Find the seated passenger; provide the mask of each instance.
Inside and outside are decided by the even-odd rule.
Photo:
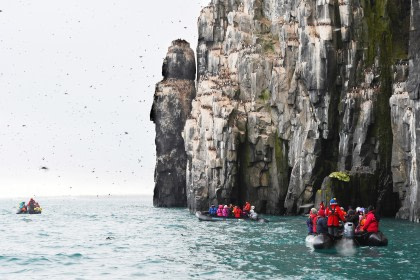
[[[313,234],[314,232],[313,230],[314,226],[313,221],[315,217],[316,219],[317,214],[317,210],[314,208],[312,208],[310,212],[308,220],[307,219],[308,234]]]
[[[234,216],[233,213],[233,208],[234,208],[233,204],[229,204],[228,209],[228,217],[233,217]]]
[[[318,211],[317,212],[316,208],[312,208],[311,211],[313,215],[312,218],[312,228],[313,226],[312,230],[313,234],[316,234],[317,232],[317,227]]]
[[[358,228],[357,227],[359,223],[359,219],[358,214],[356,214],[355,210],[351,209],[348,211],[348,215],[346,217],[346,222],[350,222],[353,223],[354,227],[354,228]]]
[[[255,211],[255,206],[251,206],[251,208],[249,214],[249,218],[253,220],[257,220],[258,219],[258,215]]]
[[[19,214],[26,213],[27,209],[26,210],[25,202],[21,202],[18,207],[18,211],[17,213]]]
[[[317,234],[327,234],[328,232],[328,228],[327,219],[325,215],[325,210],[321,209],[318,212],[318,217],[316,225],[316,230]]]
[[[219,217],[223,217],[223,205],[219,205],[218,209],[217,210],[217,216]]]
[[[247,201],[243,209],[243,213],[244,211],[246,215],[248,215],[251,209],[251,204],[248,202]]]
[[[345,207],[341,207],[341,210],[344,216],[348,215],[347,214],[347,213],[344,208]]]
[[[241,218],[242,212],[241,208],[239,206],[235,206],[233,211],[235,219],[236,218]]]
[[[35,204],[35,200],[32,198],[31,198],[28,203],[27,206],[27,211],[31,214],[35,213],[34,212]]]
[[[365,210],[364,208],[360,208],[359,211],[360,215],[359,213],[359,222],[358,226],[355,231],[355,233],[357,233],[361,232],[363,227],[365,224],[366,219]]]
[[[229,215],[229,209],[227,205],[225,205],[222,211],[223,217],[228,217]]]
[[[210,209],[209,207],[209,215],[212,216],[216,216],[217,214],[217,209],[214,205],[211,205]]]
[[[366,220],[364,224],[361,228],[361,232],[365,232],[374,233],[378,232],[379,228],[379,218],[376,214],[376,212],[373,206],[369,206],[367,212],[368,210],[368,214],[366,216]]]

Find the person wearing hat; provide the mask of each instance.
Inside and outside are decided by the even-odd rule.
[[[26,213],[27,211],[26,207],[25,202],[21,202],[19,205],[19,208],[17,214],[19,214]]]
[[[320,209],[318,212],[318,216],[316,224],[316,230],[317,234],[327,234],[328,232],[328,224],[327,219],[325,215],[325,211],[324,209]]]
[[[229,209],[227,205],[224,205],[224,207],[222,211],[223,217],[228,217],[229,215]]]
[[[251,206],[251,209],[249,215],[250,219],[255,220],[259,219],[258,218],[258,215],[255,211],[255,206]]]
[[[223,217],[223,205],[219,205],[219,206],[216,213],[218,217]]]
[[[316,224],[317,214],[317,210],[316,208],[312,208],[310,212],[309,217],[307,221],[308,230],[308,234],[316,234]]]
[[[242,212],[241,208],[239,206],[235,206],[233,210],[234,217],[237,218],[241,218]]]
[[[330,199],[330,205],[326,210],[326,215],[328,218],[328,223],[327,221],[328,228],[328,232],[331,236],[336,237],[338,237],[339,229],[339,224],[340,220],[344,222],[345,220],[344,214],[337,202],[335,198]]]
[[[28,203],[27,206],[27,210],[29,214],[33,214],[34,213],[34,209],[35,201],[33,198],[31,198]]]
[[[312,224],[312,231],[315,235],[317,232],[317,226],[318,212],[316,208],[312,208],[311,211],[312,216],[311,220]]]
[[[251,209],[251,204],[248,202],[246,202],[244,207],[243,208],[243,212],[247,215],[248,215]]]
[[[209,215],[212,216],[216,216],[217,214],[217,207],[216,209],[215,205],[211,205],[211,207],[209,209]]]
[[[354,227],[354,228],[358,228],[357,227],[359,223],[359,219],[358,215],[355,210],[351,209],[350,209],[347,214],[346,218],[346,222],[348,222],[353,223]]]
[[[365,222],[363,226],[361,228],[361,232],[365,232],[374,233],[378,232],[379,228],[379,218],[376,214],[375,209],[373,206],[369,206],[367,210],[368,213],[367,213]]]

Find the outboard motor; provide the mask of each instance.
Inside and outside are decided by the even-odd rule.
[[[343,237],[347,239],[353,239],[355,234],[355,231],[354,224],[350,222],[348,222],[344,224],[344,230]]]

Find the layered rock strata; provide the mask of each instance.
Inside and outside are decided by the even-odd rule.
[[[398,164],[406,166],[410,160],[392,160],[392,119],[388,101],[393,92],[391,69],[400,69],[408,51],[408,26],[406,22],[410,15],[410,4],[406,1],[334,0],[213,0],[209,6],[203,9],[199,18],[199,41],[197,49],[198,70],[197,95],[192,104],[191,114],[186,122],[183,134],[187,156],[187,200],[190,211],[205,209],[211,204],[242,203],[248,200],[257,206],[258,211],[272,214],[297,213],[302,204],[313,202],[317,192],[322,195],[320,188],[325,176],[334,171],[345,171],[351,174],[353,184],[364,193],[355,193],[349,201],[355,204],[363,203],[359,196],[375,197],[371,201],[391,214],[396,212],[398,197],[393,193],[391,172]],[[403,181],[407,188],[413,189],[408,181]],[[419,26],[415,18],[411,26]],[[410,134],[417,131],[412,126]]]
[[[420,222],[420,193],[418,184],[420,179],[419,167],[420,151],[420,62],[420,1],[412,0],[411,5],[410,39],[409,60],[402,62],[394,67],[394,74],[393,95],[390,100],[392,121],[393,137],[393,146],[392,167],[394,191],[398,192],[402,206],[398,212],[397,217],[417,222]]]
[[[191,111],[191,103],[196,94],[195,85],[196,66],[194,53],[187,42],[182,40],[175,40],[172,44],[164,61],[162,69],[163,80],[156,85],[153,106],[150,115],[151,120],[155,123],[156,131],[156,152],[155,185],[153,202],[155,206],[162,207],[184,207],[187,205],[186,198],[186,173],[187,159],[184,147],[184,141],[181,135],[187,118]]]

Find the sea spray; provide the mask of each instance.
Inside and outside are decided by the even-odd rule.
[[[349,239],[343,238],[343,239],[338,241],[336,245],[337,252],[342,255],[347,256],[352,256],[357,253],[356,252],[355,244],[353,239]]]
[[[315,236],[313,235],[308,235],[305,240],[306,245],[312,246],[313,242]]]

